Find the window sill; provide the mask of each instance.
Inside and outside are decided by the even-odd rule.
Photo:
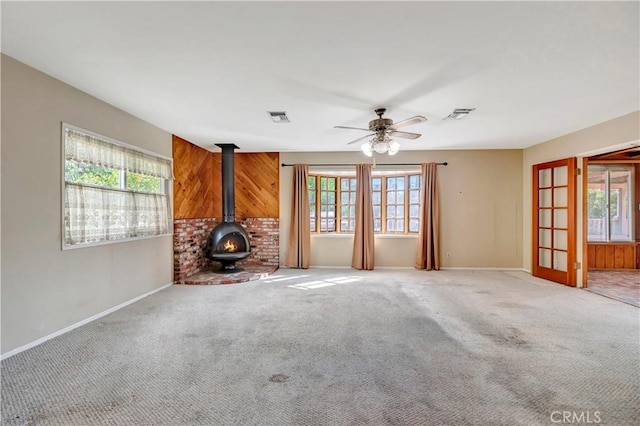
[[[63,251],[94,247],[115,244],[130,242],[145,240],[164,237],[173,236],[173,233],[168,233],[159,235],[147,236],[133,237],[114,240],[110,240],[79,244],[69,245],[62,244],[62,249]]]

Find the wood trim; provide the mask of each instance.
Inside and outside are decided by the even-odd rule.
[[[576,166],[577,160],[575,157],[568,160],[568,198],[567,202],[568,210],[568,247],[567,251],[568,263],[568,281],[567,285],[576,287],[576,268],[574,267],[576,260],[576,236],[577,238],[576,231],[577,224],[576,209],[577,201],[576,197],[577,177],[577,173]]]
[[[581,175],[582,185],[582,213],[581,217],[582,237],[581,246],[582,244],[582,257],[581,264],[582,268],[581,283],[582,288],[588,288],[588,273],[589,265],[587,236],[588,230],[588,167],[589,161],[586,157],[582,159],[582,170]]]
[[[532,235],[532,258],[530,268],[532,275],[537,276],[540,274],[539,267],[539,223],[538,204],[539,206],[539,169],[535,164],[532,168],[532,213],[531,211],[532,223],[531,229]]]
[[[595,165],[600,164],[606,165],[607,164],[640,164],[640,159],[621,159],[619,160],[589,160],[589,164]]]
[[[633,174],[633,182],[635,189],[634,193],[634,197],[632,209],[633,209],[635,218],[634,223],[634,227],[635,241],[640,243],[640,164],[635,164]],[[637,268],[640,268],[640,253],[639,256],[639,260]]]

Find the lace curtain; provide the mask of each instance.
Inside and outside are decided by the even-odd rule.
[[[65,181],[64,202],[65,211],[64,224],[64,246],[71,246],[140,237],[146,237],[170,234],[170,197],[162,193],[153,194],[120,189],[113,189]],[[64,133],[65,159],[74,161],[152,176],[167,180],[172,178],[172,169],[170,161],[137,151],[67,128]]]
[[[72,129],[65,129],[65,159],[70,160],[136,173],[168,179],[172,178],[171,161],[149,155],[142,152],[127,148]]]
[[[67,183],[65,193],[65,244],[70,245],[92,243],[130,238],[160,235],[169,233],[167,199],[166,195],[141,193],[90,187]]]

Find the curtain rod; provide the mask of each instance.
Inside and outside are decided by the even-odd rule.
[[[341,164],[335,163],[318,163],[314,164],[307,164],[311,167],[326,167],[347,166],[355,166],[355,163],[345,163]],[[423,163],[379,163],[375,166],[419,166]],[[295,165],[291,164],[282,163],[280,167],[287,167]],[[438,165],[447,166],[449,162],[441,162],[436,164]]]

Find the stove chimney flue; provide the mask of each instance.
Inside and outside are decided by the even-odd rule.
[[[234,144],[215,144],[222,149],[222,159],[221,163],[222,173],[222,200],[223,222],[235,222],[235,193],[234,170],[234,150],[240,148]]]

